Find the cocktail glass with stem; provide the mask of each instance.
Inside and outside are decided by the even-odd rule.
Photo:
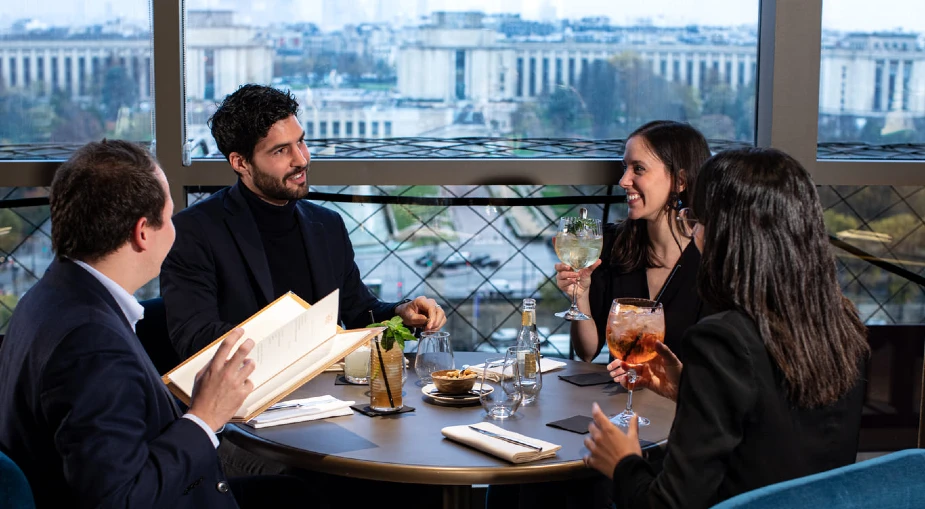
[[[615,358],[622,360],[630,366],[626,369],[628,397],[625,410],[610,419],[617,425],[627,427],[634,413],[632,406],[633,391],[637,378],[637,369],[657,356],[655,348],[656,344],[664,341],[665,329],[664,312],[662,304],[648,299],[628,298],[618,298],[613,301],[606,328],[606,339],[611,355]],[[639,426],[649,425],[649,419],[639,416]]]
[[[555,250],[559,259],[576,271],[589,267],[599,258],[603,242],[601,223],[599,219],[576,217],[561,217],[555,239]],[[569,309],[555,314],[555,316],[569,320],[586,320],[590,318],[580,311],[576,303],[576,293],[578,284],[577,280],[573,287],[571,298],[571,305]]]

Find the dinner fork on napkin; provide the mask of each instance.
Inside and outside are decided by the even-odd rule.
[[[316,397],[285,401],[272,406],[244,424],[256,428],[260,428],[320,419],[337,416],[352,415],[353,411],[349,407],[356,402],[339,400],[329,395]]]
[[[445,427],[441,431],[444,436],[450,439],[464,444],[513,463],[524,463],[547,458],[556,455],[561,446],[507,430],[490,423],[482,422],[471,425],[465,425]]]

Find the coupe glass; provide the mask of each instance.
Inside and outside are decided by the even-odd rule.
[[[449,333],[444,331],[428,331],[421,334],[415,358],[414,370],[423,386],[432,382],[432,373],[436,371],[455,369],[455,361]]]
[[[612,356],[629,364],[627,371],[627,385],[628,393],[626,407],[623,412],[611,418],[611,421],[620,426],[627,427],[634,413],[632,407],[633,389],[637,379],[636,368],[658,356],[655,348],[656,344],[664,341],[665,329],[664,313],[662,304],[648,299],[626,298],[614,299],[608,318],[606,333],[607,344]],[[645,426],[650,423],[649,419],[639,416],[638,426]]]
[[[560,261],[570,266],[573,270],[578,271],[591,265],[599,258],[603,242],[601,223],[599,219],[573,217],[561,217],[554,244],[556,253]],[[578,284],[577,280],[573,287],[571,299],[571,305],[569,309],[555,314],[555,316],[569,320],[586,320],[590,318],[579,310],[576,303],[576,295]]]

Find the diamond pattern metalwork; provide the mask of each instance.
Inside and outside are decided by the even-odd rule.
[[[12,312],[22,295],[38,281],[52,257],[50,235],[49,208],[47,204],[39,206],[0,209],[0,333],[5,333]],[[33,198],[47,198],[49,188],[0,188],[0,202]]]
[[[625,139],[597,140],[565,138],[532,138],[528,139],[475,137],[469,138],[422,138],[394,138],[372,139],[356,138],[314,139],[306,141],[314,157],[361,158],[607,158],[615,159],[623,156]],[[826,159],[925,160],[925,144],[893,144],[875,145],[863,143],[824,142],[818,144],[818,158]],[[63,160],[83,144],[76,143],[35,143],[31,144],[0,144],[0,160]],[[714,152],[752,145],[736,141],[713,139],[708,141]],[[220,158],[220,154],[213,154],[210,158]]]
[[[873,255],[918,275],[925,275],[925,209],[925,187],[868,186],[860,187],[836,186],[824,186],[819,189],[830,233]],[[843,291],[857,305],[862,319],[869,324],[918,323],[925,321],[925,288],[836,249],[838,275]]]
[[[577,213],[578,206],[588,206],[591,215],[613,221],[626,216],[622,196],[610,196],[608,186],[353,186],[312,188],[324,200],[316,202],[339,212],[347,225],[365,281],[388,300],[423,294],[437,298],[449,316],[448,326],[459,350],[501,351],[509,345],[519,324],[520,299],[528,297],[537,298],[544,354],[569,356],[568,323],[552,317],[552,313],[567,308],[568,298],[555,287],[552,265],[557,261],[549,244],[559,217]],[[830,234],[913,273],[925,276],[925,187],[860,186],[820,186],[819,190]],[[51,258],[49,213],[47,205],[0,208],[0,331],[4,330],[19,297],[38,280]],[[836,248],[838,276],[844,292],[858,305],[862,319],[870,323],[925,323],[925,289]],[[48,188],[0,188],[0,203],[39,197],[47,197]],[[209,196],[213,189],[190,190],[190,204]],[[156,280],[138,294],[141,299],[158,294]],[[543,200],[541,205],[506,205],[504,200]],[[366,195],[387,203],[363,202]]]

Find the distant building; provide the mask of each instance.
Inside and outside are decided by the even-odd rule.
[[[259,36],[256,28],[233,24],[233,11],[223,11],[217,10],[201,11],[189,10],[187,14],[186,51],[187,99],[198,100],[218,100],[233,92],[243,83],[270,83],[273,76],[274,51],[270,42]]]
[[[57,28],[18,33],[0,38],[0,83],[7,88],[30,90],[40,96],[50,95],[53,90],[65,92],[74,100],[87,100],[100,90],[108,68],[120,66],[136,85],[140,102],[150,100],[152,91],[150,34],[130,27],[103,27],[95,26],[79,32]],[[233,92],[240,84],[248,82],[269,83],[272,79],[274,52],[268,41],[259,37],[255,28],[233,25],[232,11],[191,11],[187,12],[186,49],[187,99],[215,100]]]
[[[129,78],[136,84],[139,100],[148,100],[152,96],[150,70],[151,66],[150,37],[146,34],[138,36],[123,36],[116,34],[94,33],[70,34],[65,30],[50,29],[31,33],[25,33],[0,38],[0,82],[5,88],[29,90],[39,96],[49,96],[54,91],[64,92],[74,100],[86,98],[99,91],[108,68],[122,67]]]
[[[891,112],[901,112],[922,116],[925,112],[925,51],[917,43],[917,35],[905,33],[854,33],[836,38],[831,37],[823,42],[820,82],[820,115],[827,115],[869,117],[885,117]]]
[[[582,72],[596,60],[608,60],[621,53],[632,53],[651,65],[652,72],[670,81],[681,82],[700,89],[711,72],[735,89],[751,82],[756,72],[756,44],[716,44],[692,45],[681,42],[679,38],[655,39],[634,34],[616,35],[605,31],[601,33],[585,31],[566,37],[561,33],[545,37],[508,38],[495,31],[484,28],[481,13],[435,13],[433,25],[420,27],[418,39],[406,43],[399,49],[398,66],[398,90],[401,95],[411,99],[437,101],[470,101],[476,103],[511,100],[524,101],[552,91],[556,86],[575,87]]]

